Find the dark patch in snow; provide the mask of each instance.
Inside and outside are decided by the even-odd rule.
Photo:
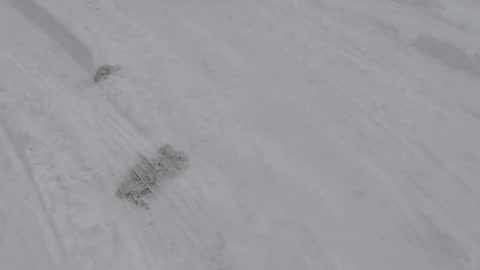
[[[109,76],[119,71],[120,70],[120,66],[116,65],[103,65],[98,68],[94,77],[94,81],[97,83],[102,80],[106,80]]]
[[[188,159],[185,153],[182,151],[175,150],[171,145],[167,144],[160,147],[154,158],[147,158],[141,154],[139,161],[130,171],[120,185],[116,193],[121,198],[148,209],[148,206],[145,199],[155,193],[155,190],[161,182],[175,177],[184,172],[188,167]]]
[[[425,55],[435,59],[453,68],[476,75],[480,74],[480,59],[474,56],[470,57],[463,49],[458,47],[454,44],[440,41],[433,37],[428,35],[421,35],[415,40],[413,44],[419,51]]]

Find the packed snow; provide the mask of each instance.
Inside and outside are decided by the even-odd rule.
[[[194,0],[0,0],[0,269],[5,270],[193,270],[324,270],[480,270],[480,2],[476,0]],[[136,194],[124,190],[134,183]],[[155,180],[144,185],[145,174]]]

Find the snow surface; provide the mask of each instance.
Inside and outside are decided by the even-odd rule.
[[[0,0],[0,270],[150,269],[241,270],[277,269],[387,270],[480,270],[480,2],[476,0],[214,0],[196,1],[176,0]],[[141,154],[150,155],[166,142],[188,154],[189,168],[182,175],[164,182],[149,201],[149,211],[115,197],[115,190]],[[98,84],[92,82],[97,67],[104,64],[119,65],[121,70]]]

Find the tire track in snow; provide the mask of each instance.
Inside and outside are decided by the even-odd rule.
[[[13,7],[21,13],[34,24],[38,26],[51,36],[84,70],[89,75],[94,69],[94,63],[91,51],[88,47],[73,34],[59,21],[52,15],[33,0],[5,0]]]
[[[413,157],[430,168],[442,169],[450,177],[455,178],[455,173],[447,168],[443,167],[436,157],[424,151],[419,146],[420,142],[413,137],[407,132],[397,127],[386,119],[371,116],[373,112],[360,96],[356,95],[353,86],[325,76],[311,70],[307,70],[311,75],[321,77],[332,90],[328,93],[331,100],[341,101],[343,113],[348,117],[345,118],[356,120],[360,125],[365,133],[381,139],[382,144],[375,144],[375,148],[381,147],[383,143],[387,144],[394,149],[399,149],[403,156],[408,156]],[[357,48],[348,48],[348,44],[355,45],[348,38],[336,40],[336,35],[328,31],[325,33],[327,40],[334,40],[333,44],[341,49],[333,50],[341,55],[344,59],[356,59],[352,62],[368,70],[375,71],[375,75],[386,74],[382,69],[390,66],[385,63],[379,63],[375,59],[369,60],[371,58],[362,50],[357,52]],[[448,179],[438,174],[432,174],[432,178],[442,177],[442,180],[438,188],[432,192],[431,205],[444,213],[440,216],[445,219],[451,211],[443,207],[439,200],[440,185],[442,188],[446,186],[456,189],[456,186],[452,186],[452,182],[446,181]],[[260,66],[269,61],[260,61],[257,59],[250,59],[254,67],[256,63]],[[386,69],[392,74],[388,74],[388,78],[393,77],[397,67],[393,67]],[[456,223],[457,227],[464,227],[458,219],[454,219],[450,217],[451,221]],[[379,163],[379,155],[370,156],[372,162]],[[403,198],[401,194],[393,189],[389,189],[394,193],[397,199]],[[351,104],[357,110],[346,109],[343,104]],[[415,99],[416,95],[412,95],[408,97],[410,102]],[[399,200],[402,209],[406,209],[404,202]],[[370,98],[375,99],[374,95],[366,93]],[[360,115],[355,115],[354,111],[361,111]],[[421,166],[416,168],[420,171],[425,171]],[[376,165],[379,169],[383,167],[381,163]],[[305,69],[300,65],[298,65],[299,70]],[[387,97],[391,99],[396,96],[391,95]],[[347,51],[341,48],[347,46]],[[375,134],[377,130],[381,135]],[[294,89],[301,89],[301,86]]]
[[[151,153],[157,146],[141,132],[141,127],[128,114],[115,99],[110,97],[110,95],[99,95],[96,93],[92,95],[89,93],[87,99],[92,100],[96,99],[100,96],[104,97],[102,100],[109,104],[102,105],[109,111],[105,115],[103,124],[109,125],[112,129],[117,131],[117,134],[121,134],[121,137],[126,141],[127,145],[138,145],[132,148],[139,150],[138,143],[141,142],[141,153]],[[182,203],[167,193],[164,195],[171,201],[173,206],[177,208],[176,210],[186,222],[189,228],[188,230],[195,236],[191,239],[197,238],[199,234],[194,224],[193,224],[185,213],[194,214],[191,206],[182,198],[181,200],[186,208],[178,206]],[[116,90],[121,92],[126,91],[132,91],[129,89],[135,89],[135,86],[128,85],[126,86],[114,84],[112,85],[108,85],[109,88],[115,88]],[[136,39],[144,39],[143,35],[139,35]],[[124,20],[126,15],[122,13],[122,19]],[[115,10],[123,10],[120,8],[115,8]],[[136,35],[142,31],[133,33]],[[134,45],[138,43],[137,41]]]
[[[48,70],[36,70],[36,67],[31,65],[27,59],[11,54],[9,56],[20,69],[27,74],[31,74],[31,79],[36,79],[41,83],[44,96],[47,98],[51,96],[53,102],[67,104],[69,105],[69,113],[72,117],[68,118],[62,117],[58,120],[63,123],[71,130],[77,130],[76,135],[84,134],[77,129],[82,126],[89,127],[87,130],[95,130],[99,136],[103,135],[104,138],[108,138],[112,141],[116,141],[117,148],[127,145],[132,146],[135,144],[129,144],[124,141],[118,140],[118,134],[111,132],[99,121],[93,121],[88,117],[93,112],[99,111],[95,106],[97,103],[88,102],[87,100],[83,100],[72,94],[76,93],[79,89],[74,87],[74,91],[65,91],[65,84],[60,84],[59,81],[53,80],[57,75]],[[140,250],[140,254],[146,254],[146,247],[142,247],[142,245],[139,241],[136,245]],[[99,154],[103,155],[108,163],[110,160],[110,154],[100,150]],[[97,136],[88,136],[83,139],[91,143],[98,144],[98,142],[93,142],[89,140]],[[135,234],[136,231],[132,225],[130,230]],[[75,253],[79,250],[69,250],[69,253]],[[23,161],[28,162],[28,158],[24,155]],[[69,122],[77,123],[72,127]],[[144,259],[145,262],[139,264],[147,265],[145,258]],[[54,199],[55,204],[60,203]],[[123,165],[128,166],[127,161]],[[129,233],[124,231],[127,236]],[[30,172],[31,176],[34,173]],[[66,217],[60,217],[63,219]],[[64,250],[62,247],[60,250]]]
[[[53,83],[52,81],[47,79],[47,77],[56,75],[46,71],[39,71],[36,75],[40,77],[45,84],[50,85],[49,89],[55,93],[56,97],[68,103],[72,106],[72,110],[78,118],[78,120],[83,122],[98,134],[105,134],[101,136],[110,142],[114,142],[116,146],[126,149],[131,154],[142,154],[149,155],[153,153],[152,149],[155,149],[155,145],[142,134],[138,125],[133,122],[118,105],[108,99],[99,99],[101,96],[97,94],[85,96],[75,91],[61,91],[62,87]],[[172,197],[165,193],[166,197],[171,201],[177,212],[180,216],[188,225],[189,229],[183,228],[184,234],[189,238],[191,243],[197,243],[196,246],[200,246],[199,242],[192,240],[198,237],[198,233],[194,226],[182,209],[178,207],[178,201],[174,203]],[[93,121],[81,116],[86,115],[92,112],[102,115],[102,121]],[[25,70],[30,70],[34,67],[30,67],[27,61],[16,58],[17,64],[23,66]],[[122,168],[124,169],[133,165],[126,160],[133,160],[133,158],[128,158],[124,160]],[[188,230],[194,234],[189,236]],[[93,90],[99,89],[94,86]],[[108,156],[108,152],[104,155]]]
[[[332,40],[335,46],[342,49],[338,51],[345,59],[358,59],[360,62],[356,63],[362,67],[371,66],[379,66],[371,70],[377,73],[382,69],[387,69],[391,72],[394,72],[406,78],[405,80],[409,79],[408,75],[395,66],[388,65],[369,53],[357,46],[356,47],[348,46],[353,43],[345,37],[344,38],[340,37],[332,31],[321,30],[306,19],[293,17],[290,12],[280,5],[268,0],[264,0],[264,3],[274,9],[279,9],[285,17],[291,17],[290,20],[301,22],[310,33],[319,39]],[[343,83],[325,76],[320,73],[309,70],[312,75],[318,76],[329,83],[330,86],[339,90],[354,103],[358,105],[367,115],[370,113],[367,107],[363,105],[360,99],[354,95],[351,94],[355,92],[349,86]],[[374,118],[373,119],[378,123],[388,129],[390,135],[397,137],[401,141],[406,134],[402,134],[400,135],[381,120]],[[328,26],[334,28],[337,32],[341,32],[339,27],[332,25],[329,22]],[[410,143],[402,142],[405,145],[409,144],[409,148],[415,150],[416,147]],[[368,97],[374,98],[373,94],[365,93]],[[413,99],[420,96],[416,95],[408,97]],[[322,37],[318,35],[319,31],[323,32]],[[423,156],[423,154],[418,151],[416,151],[418,155]]]
[[[156,146],[145,136],[141,133],[137,125],[130,118],[125,116],[125,114],[120,107],[111,100],[107,99],[105,100],[117,113],[110,112],[106,122],[111,128],[121,134],[129,144],[134,145],[136,141],[141,141],[146,142],[142,145],[146,146],[146,153],[151,153],[152,151],[147,149],[156,149]],[[186,237],[188,237],[189,241],[197,247],[202,246],[198,240],[195,240],[199,238],[199,233],[196,227],[185,212],[190,212],[189,211],[181,208],[178,203],[179,201],[174,198],[161,187],[157,190],[154,190],[153,195],[159,199],[161,194],[164,195],[171,203],[172,206],[182,219],[186,222],[188,229],[184,228],[183,222],[179,224]]]
[[[93,100],[102,97],[105,102],[103,106],[104,108],[108,108],[108,113],[106,113],[103,124],[110,126],[112,130],[116,130],[127,143],[127,145],[133,145],[136,143],[141,142],[142,153],[151,153],[151,149],[155,149],[157,146],[141,132],[141,128],[135,121],[125,110],[111,95],[100,95],[97,93],[93,94],[89,93],[87,99]],[[175,193],[176,196],[170,194],[162,188],[157,192],[170,201],[172,206],[177,214],[183,222],[178,223],[183,233],[189,240],[192,245],[198,248],[203,247],[201,234],[192,220],[195,220],[200,217],[206,217],[205,210],[203,209],[202,213],[198,213],[193,210],[191,205],[183,197],[179,198],[180,194]],[[129,89],[135,89],[135,86],[119,86],[114,83],[113,85],[108,85],[109,88],[115,88],[117,92],[132,91]],[[192,219],[191,214],[196,217]]]
[[[102,133],[106,133],[108,138],[112,138],[117,141],[118,147],[127,148],[129,153],[136,155],[140,154],[148,156],[154,153],[157,146],[142,133],[139,126],[130,118],[118,104],[107,97],[100,95],[96,92],[87,91],[85,95],[79,92],[72,93],[79,104],[88,104],[88,108],[83,109],[96,112],[102,115],[102,121],[94,121],[92,128]],[[158,200],[161,194],[170,201],[173,208],[183,222],[178,222],[178,226],[182,233],[192,245],[198,248],[202,247],[198,230],[186,213],[191,212],[179,206],[179,202],[162,188],[154,191],[154,195]],[[126,162],[125,162],[123,168],[123,170],[134,165]],[[135,220],[144,220],[137,212]],[[116,85],[109,87],[120,88],[122,91],[126,90],[122,87]],[[135,232],[137,240],[144,237],[139,237],[138,232]],[[136,230],[135,227],[141,224],[132,225],[132,230]],[[91,90],[99,90],[95,85]],[[83,99],[86,102],[78,102]],[[137,159],[129,158],[132,161]],[[97,110],[101,108],[101,113]],[[133,211],[135,208],[129,207]],[[62,92],[57,94],[64,95]],[[157,216],[155,219],[161,218]],[[133,222],[138,224],[138,221]]]
[[[419,159],[423,163],[443,170],[449,179],[454,179],[461,185],[467,186],[448,166],[444,166],[442,161],[432,153],[424,151],[422,141],[417,141],[406,132],[392,126],[384,120],[376,117],[369,117],[372,112],[361,101],[354,93],[349,85],[337,80],[324,76],[317,72],[311,72],[320,77],[325,81],[340,94],[347,98],[363,112],[364,116],[360,117],[354,116],[360,122],[369,128],[365,130],[376,130],[375,126],[393,138],[402,149],[408,151],[410,155]],[[379,76],[384,75],[389,78],[394,78],[395,75],[400,76],[405,81],[410,80],[412,76],[396,66],[391,66],[359,47],[353,47],[348,45],[353,43],[347,37],[343,38],[339,37],[331,31],[328,31],[323,34],[330,37],[325,39],[334,41],[335,46],[341,48],[340,52],[342,56],[348,59],[357,59],[355,62],[363,67],[368,67]],[[457,237],[467,238],[467,236],[477,240],[478,238],[473,231],[463,224],[462,220],[455,218],[451,210],[444,207],[440,204],[438,195],[426,193],[423,197],[430,202],[429,206],[436,212],[438,216],[446,219],[457,227],[465,230],[465,234],[456,234]],[[408,98],[412,100],[416,98],[420,98],[432,107],[436,108],[443,112],[443,108],[434,103],[429,97],[419,93],[408,91]],[[298,20],[307,26],[311,33],[315,36],[319,28],[303,18],[292,18],[292,20]],[[412,184],[410,188],[418,194],[424,193],[426,189],[419,189],[420,185],[414,185]],[[292,16],[290,12],[279,5],[272,2],[272,7],[276,6],[283,11],[283,15],[288,16]],[[450,181],[443,177],[442,186],[450,185],[450,188],[457,188],[452,186]],[[329,26],[336,30],[342,30],[337,26],[329,24]],[[366,94],[372,98],[375,97],[371,94]],[[371,121],[366,121],[361,119],[371,119]]]
[[[397,82],[402,85],[414,79],[418,82],[418,78],[412,78],[411,74],[403,70],[398,66],[392,65],[392,63],[387,63],[376,55],[369,52],[360,45],[355,46],[354,41],[346,34],[338,34],[345,32],[346,27],[337,25],[327,20],[320,21],[327,26],[323,28],[310,21],[308,17],[297,16],[293,16],[289,10],[270,0],[262,0],[262,4],[267,7],[272,9],[276,9],[282,12],[282,18],[287,18],[301,30],[306,30],[314,37],[329,44],[329,49],[333,50],[343,59],[350,62],[362,70],[369,73],[376,74],[376,78],[388,78],[384,81],[392,80]],[[420,100],[428,106],[434,107],[444,114],[449,114],[444,109],[445,104],[432,101],[431,97],[422,92],[421,89],[410,90],[412,84],[409,84],[409,87],[404,87],[401,92],[405,92],[407,98],[415,100]],[[366,92],[362,94],[374,100],[376,96]],[[390,90],[390,94],[399,95]]]
[[[117,148],[122,148],[132,155],[139,152],[145,152],[145,145],[142,140],[138,137],[130,140],[128,136],[123,135],[132,131],[119,123],[113,123],[111,119],[117,116],[108,105],[100,103],[97,99],[87,99],[80,95],[79,88],[72,91],[62,91],[62,87],[53,85],[50,88],[54,94],[70,104],[72,110],[77,117],[77,121],[83,122],[85,126],[89,127],[96,132],[97,136],[93,136],[108,142],[113,142]],[[148,259],[153,257],[148,248],[143,241],[140,241],[138,229],[130,218],[128,220],[129,231],[122,232],[126,239],[133,237],[136,243],[132,245],[138,249],[133,248],[132,252],[140,255],[134,258],[142,258],[135,263],[142,265],[142,268],[150,269]],[[101,151],[100,154],[104,156],[105,161],[113,168],[122,170],[127,168],[132,165],[129,161],[133,159],[128,157],[122,158],[117,156],[116,164],[120,161],[120,165],[116,165],[112,160],[112,155],[100,147]],[[98,121],[97,118],[90,118],[84,116],[91,116],[92,113],[101,116],[102,121]],[[135,207],[127,204],[126,207],[130,213]],[[116,199],[113,195],[114,191],[112,189],[112,200]],[[100,141],[92,142],[91,143],[98,145]],[[115,182],[119,183],[122,179],[116,179]],[[47,79],[45,83],[51,83]],[[111,210],[109,206],[105,208]],[[46,74],[53,76],[55,74]],[[137,213],[135,217],[139,217]]]
[[[26,174],[29,181],[27,184],[33,188],[34,192],[34,197],[37,202],[38,209],[41,213],[36,213],[45,229],[48,237],[50,251],[54,257],[54,261],[59,265],[66,259],[63,243],[60,238],[54,221],[49,212],[44,199],[37,184],[34,179],[31,169],[31,167],[25,154],[15,137],[12,133],[3,115],[0,115],[0,125],[4,132],[6,139],[10,142],[12,147]],[[17,178],[21,180],[21,177]]]

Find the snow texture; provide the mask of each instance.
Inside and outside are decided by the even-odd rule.
[[[480,270],[480,5],[478,0],[172,0],[0,0],[0,270],[271,270]]]

